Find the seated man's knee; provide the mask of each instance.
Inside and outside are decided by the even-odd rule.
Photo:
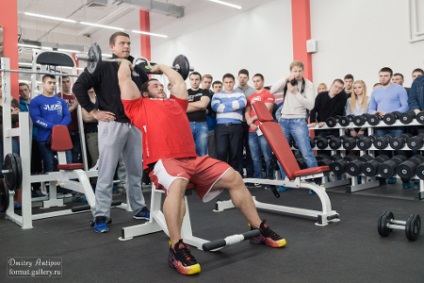
[[[244,183],[242,178],[239,172],[233,169],[231,169],[226,172],[221,180],[227,184],[229,189],[234,187],[243,186],[244,186]]]

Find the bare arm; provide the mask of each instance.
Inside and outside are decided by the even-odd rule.
[[[169,82],[172,86],[170,91],[175,97],[186,100],[188,99],[188,94],[185,82],[179,73],[167,66],[162,64],[157,64],[152,67],[151,73],[159,73],[161,72],[168,77]]]

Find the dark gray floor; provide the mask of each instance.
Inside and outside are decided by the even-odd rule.
[[[123,242],[118,240],[122,227],[139,223],[131,218],[131,214],[119,209],[112,209],[113,223],[108,234],[95,234],[88,223],[92,217],[87,213],[34,221],[34,229],[24,230],[4,218],[0,219],[0,282],[180,282],[318,282],[424,282],[424,236],[413,242],[408,242],[403,231],[395,231],[386,238],[381,238],[377,232],[377,222],[380,214],[385,210],[392,210],[398,219],[407,219],[410,213],[417,213],[424,217],[424,202],[412,199],[413,194],[394,187],[383,188],[347,195],[342,188],[332,189],[329,194],[334,209],[340,213],[341,222],[325,227],[315,226],[313,220],[260,211],[261,218],[266,218],[273,229],[287,239],[288,245],[280,250],[262,246],[254,246],[247,242],[231,246],[214,253],[205,252],[192,248],[192,252],[201,264],[202,272],[194,277],[183,276],[167,266],[168,240],[164,233],[158,233]],[[203,204],[194,193],[189,198],[194,234],[211,240],[248,230],[247,224],[237,210],[213,213],[214,202]],[[62,278],[16,278],[8,275],[8,258],[59,257],[62,261]],[[275,199],[270,191],[259,189],[251,189],[252,193],[261,201],[312,208],[319,208],[319,200],[302,189],[282,194],[281,199]],[[410,199],[391,198],[398,193]],[[220,198],[227,199],[224,193]]]

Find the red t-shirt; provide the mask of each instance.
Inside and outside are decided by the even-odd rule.
[[[71,121],[69,125],[68,124],[68,129],[71,131],[77,131],[79,130],[78,123],[77,108],[75,108],[71,113],[70,111],[71,117]],[[68,108],[73,105],[76,101],[76,98],[74,94],[69,95],[67,94],[63,94],[60,92],[56,94],[58,95],[56,96],[60,97],[65,100],[65,101],[68,106]]]
[[[265,89],[264,90],[258,93],[258,92],[255,93],[250,96],[249,97],[247,100],[247,107],[250,107],[250,111],[249,113],[250,117],[252,117],[256,116],[256,114],[251,106],[253,102],[257,101],[261,101],[264,103],[271,103],[273,104],[275,100],[274,96],[271,94],[269,90]],[[259,126],[260,123],[259,120],[255,120],[254,123],[255,125]],[[252,130],[249,126],[249,132],[254,132],[256,131]]]
[[[184,100],[171,95],[170,99],[141,98],[134,100],[122,100],[125,112],[128,117],[134,125],[140,129],[142,133],[144,169],[147,169],[149,164],[156,163],[159,159],[170,158],[185,158],[198,156],[196,154],[194,141],[186,112],[188,104],[188,100]]]

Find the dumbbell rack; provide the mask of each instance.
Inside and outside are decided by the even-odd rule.
[[[321,127],[316,126],[308,129],[313,130],[339,130],[340,136],[345,135],[346,128],[368,128],[368,135],[374,134],[375,128],[398,127],[420,126],[424,127],[424,125],[419,123],[414,117],[412,122],[408,124],[403,124],[397,119],[393,125],[388,125],[381,121],[377,126],[370,125],[367,121],[363,126],[358,126],[351,122],[346,126],[342,126],[337,123],[337,125],[333,127],[329,127],[325,125]],[[380,185],[376,177],[380,177],[380,174],[370,177],[360,174],[363,183],[359,184],[358,185],[357,176],[351,176],[347,173],[343,173],[341,177],[348,175],[347,180],[350,179],[350,187],[349,192],[356,192],[361,191],[367,189],[378,187]],[[361,150],[356,146],[352,150],[356,150],[360,151],[360,156],[367,154],[374,156],[374,151],[379,150],[372,145],[371,147],[366,150]],[[340,154],[343,158],[346,154],[346,150],[342,147],[336,150],[333,149],[328,146],[326,149],[320,149],[314,146],[313,150],[330,150],[334,155],[338,150]],[[418,199],[423,200],[424,198],[424,180],[420,179],[416,176],[414,176],[410,179],[416,179],[420,180],[420,189],[418,193]],[[325,185],[326,188],[340,186],[342,182],[336,181]],[[404,147],[396,150],[412,150],[405,145]],[[384,150],[393,150],[389,144]],[[417,150],[424,150],[424,147],[423,147]],[[397,174],[393,176],[399,178]]]

